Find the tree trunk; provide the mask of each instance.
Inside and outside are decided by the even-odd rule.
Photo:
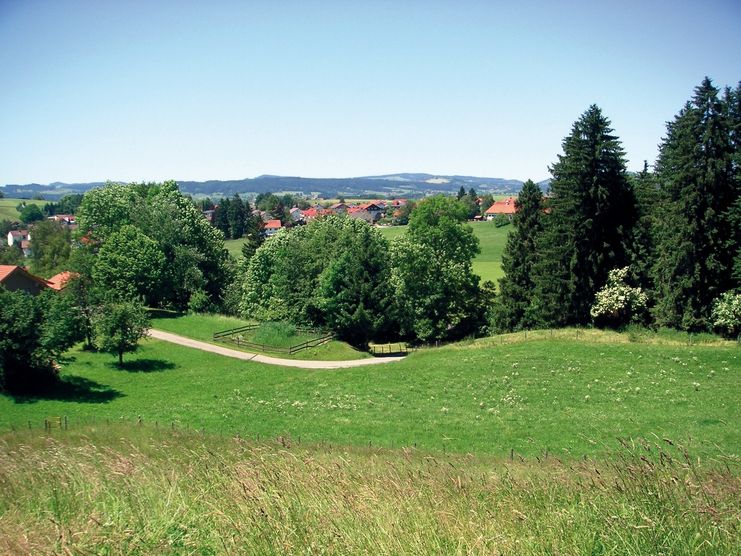
[[[122,367],[123,365],[123,351],[119,351],[119,367]]]

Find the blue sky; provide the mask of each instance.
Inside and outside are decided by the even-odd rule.
[[[741,1],[667,2],[387,1],[135,1],[0,0],[0,184],[61,181],[203,179],[236,179],[264,174],[341,177],[408,171],[543,180],[573,122],[594,102],[608,115],[626,150],[629,169],[640,169],[643,159],[654,160],[667,121],[673,118],[706,74],[719,86],[735,85],[741,77]]]

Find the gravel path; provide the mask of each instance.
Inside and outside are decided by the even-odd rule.
[[[156,339],[221,355],[238,359],[257,362],[266,364],[309,369],[331,369],[355,367],[388,363],[401,360],[401,357],[377,357],[356,360],[334,361],[299,360],[278,358],[236,350],[196,340],[160,330],[150,329],[149,336]]]

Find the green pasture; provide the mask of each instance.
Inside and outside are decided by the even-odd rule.
[[[26,199],[6,198],[0,198],[0,220],[5,220],[18,221],[20,217],[20,213],[15,209],[19,203],[24,202],[31,204],[37,204],[39,208],[43,208],[47,203],[47,201]]]
[[[165,314],[160,312],[160,316],[152,319],[152,327],[169,332],[231,348],[249,352],[259,351],[271,356],[294,359],[315,360],[349,360],[367,358],[369,355],[354,348],[344,342],[333,340],[320,346],[306,349],[291,355],[275,352],[268,349],[262,351],[250,346],[243,348],[232,342],[217,342],[213,340],[214,333],[255,323],[223,315],[187,314],[189,315]],[[240,334],[242,340],[279,348],[294,346],[321,336],[316,334],[299,332],[292,333],[291,326],[280,323],[263,323],[258,329]]]
[[[420,449],[502,455],[514,452],[530,456],[549,452],[565,458],[607,453],[618,447],[618,439],[640,437],[686,443],[698,455],[740,454],[741,440],[738,424],[741,414],[741,349],[737,344],[693,345],[680,338],[570,330],[502,336],[418,351],[392,364],[336,370],[303,370],[241,361],[153,340],[145,340],[139,353],[125,357],[125,369],[116,368],[114,356],[73,349],[62,373],[62,388],[42,396],[0,396],[0,429],[41,427],[45,416],[66,416],[74,428],[84,423],[135,422],[139,416],[146,423],[263,438],[282,435],[306,442],[385,447],[416,446]]]
[[[512,229],[512,225],[497,228],[493,222],[470,222],[476,236],[480,240],[481,253],[474,258],[473,265],[474,272],[480,276],[482,280],[490,280],[496,283],[503,275],[501,268],[501,260],[508,233]],[[406,232],[406,226],[386,227],[382,226],[378,228],[385,237],[390,240]],[[241,250],[244,240],[225,240],[225,245],[230,254],[236,258],[241,257]]]

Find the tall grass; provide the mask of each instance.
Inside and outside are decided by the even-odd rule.
[[[738,460],[727,456],[714,464],[698,465],[683,449],[666,443],[627,444],[610,460],[563,462],[551,456],[525,461],[423,453],[413,450],[327,449],[316,446],[297,446],[288,440],[258,444],[242,440],[142,428],[105,427],[43,436],[26,431],[0,437],[0,553],[213,554],[466,554],[731,554],[739,544],[739,493]]]

